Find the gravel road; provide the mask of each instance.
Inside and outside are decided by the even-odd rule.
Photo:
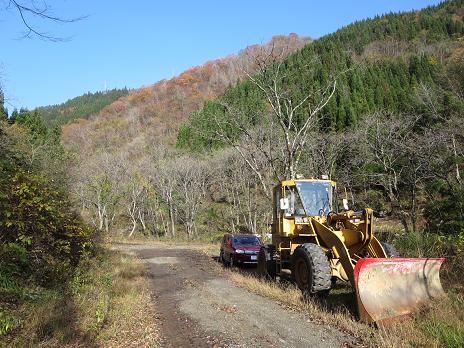
[[[290,311],[280,306],[274,301],[254,294],[237,286],[221,273],[221,265],[203,253],[186,247],[159,245],[126,245],[120,244],[116,248],[135,255],[146,262],[152,282],[163,347],[341,347],[349,345],[354,339],[330,326],[311,322],[301,314]]]

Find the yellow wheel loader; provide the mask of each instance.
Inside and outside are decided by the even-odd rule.
[[[334,204],[337,200],[336,182],[325,179],[299,179],[282,181],[273,190],[273,201],[272,244],[262,247],[258,255],[258,272],[262,277],[273,278],[290,274],[305,296],[327,295],[337,279],[351,283],[355,290],[359,316],[361,320],[368,323],[385,324],[393,318],[407,314],[431,298],[436,298],[444,295],[439,276],[439,271],[444,259],[400,258],[392,246],[380,242],[373,234],[373,211],[367,208],[359,212],[348,210],[347,199],[343,200],[344,210],[340,213]]]

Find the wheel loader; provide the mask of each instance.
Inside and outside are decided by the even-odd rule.
[[[328,294],[331,288],[337,280],[351,283],[356,293],[356,300],[360,320],[378,325],[386,324],[395,318],[407,314],[430,299],[443,296],[444,292],[440,282],[439,271],[444,259],[420,258],[399,258],[391,245],[382,243],[374,236],[373,219],[373,210],[369,208],[356,212],[348,209],[347,200],[343,199],[344,210],[338,212],[336,183],[327,178],[317,179],[299,179],[281,181],[273,190],[273,207],[272,244],[261,247],[258,256],[258,274],[267,278],[281,277],[291,275],[304,296],[323,296]]]

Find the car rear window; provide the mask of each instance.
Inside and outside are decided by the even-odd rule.
[[[261,244],[259,239],[255,236],[242,236],[238,237],[234,237],[233,241],[234,245],[259,245]]]

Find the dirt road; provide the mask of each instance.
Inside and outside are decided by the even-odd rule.
[[[310,322],[301,314],[285,310],[274,301],[251,293],[235,285],[221,273],[221,266],[211,258],[201,252],[181,247],[158,245],[119,245],[118,249],[136,255],[146,263],[153,283],[153,288],[161,334],[163,347],[341,347],[352,341],[351,338],[331,327]]]

